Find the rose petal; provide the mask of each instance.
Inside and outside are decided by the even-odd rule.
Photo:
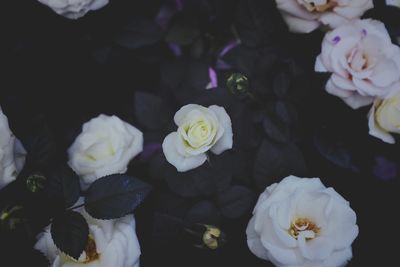
[[[183,156],[177,151],[176,146],[176,141],[179,135],[175,132],[172,132],[165,138],[162,145],[164,154],[168,162],[174,166],[175,166],[178,172],[184,172],[195,168],[200,166],[207,160],[207,156],[203,153],[196,156],[192,156],[188,157]]]
[[[332,79],[329,79],[327,83],[325,88],[328,93],[342,98],[346,98],[352,96],[354,93],[352,91],[348,90],[344,90],[341,88],[340,88],[333,83]]]
[[[344,90],[356,91],[356,89],[357,89],[352,81],[352,80],[344,78],[334,73],[331,76],[331,80],[332,82],[336,87],[341,89]]]
[[[217,117],[219,122],[219,126],[224,129],[223,134],[214,145],[211,149],[211,151],[215,154],[219,155],[220,154],[226,150],[231,149],[233,146],[233,135],[231,119],[224,108],[214,105],[209,107],[215,113]]]
[[[352,258],[352,250],[351,248],[347,248],[344,250],[336,251],[331,254],[324,262],[324,266],[345,266],[348,261]]]
[[[319,56],[316,58],[315,67],[314,65],[314,70],[317,72],[328,72],[328,71],[322,62],[321,56]]]
[[[312,20],[308,20],[299,18],[283,13],[282,15],[285,21],[288,25],[289,26],[289,30],[296,33],[309,33],[318,28],[321,25],[316,21]]]
[[[364,106],[370,105],[373,101],[373,97],[362,96],[357,94],[353,94],[353,95],[341,99],[345,102],[345,103],[353,109],[357,109]]]
[[[400,71],[392,60],[387,59],[383,59],[378,62],[378,63],[374,68],[372,73],[370,77],[371,82],[375,85],[381,87],[387,87],[389,86],[396,81],[400,80]]]
[[[204,110],[204,107],[196,104],[189,104],[180,108],[176,113],[174,117],[174,121],[177,126],[179,126],[184,122],[185,118],[189,112],[190,112],[197,109],[202,110]]]
[[[334,29],[335,28],[339,27],[341,25],[345,24],[348,20],[344,17],[340,16],[337,14],[333,12],[325,12],[327,13],[323,13],[319,19],[319,21],[323,23],[324,25],[328,25],[329,27]]]
[[[318,15],[313,13],[309,12],[297,3],[294,1],[280,0],[276,0],[277,6],[277,8],[283,12],[295,17],[304,19],[309,20],[314,20],[318,18]]]
[[[360,8],[360,6],[353,6],[355,7],[347,6],[338,6],[334,8],[334,12],[339,15],[348,19],[352,19],[354,18],[361,17],[365,11],[365,10],[369,9],[373,7],[372,5],[368,5],[363,8]],[[368,1],[371,2],[373,1]]]
[[[260,239],[259,235],[255,232],[254,223],[254,218],[252,218],[249,223],[246,229],[247,241],[248,246],[252,253],[256,255],[256,256],[265,260],[269,259],[267,250],[265,249],[260,240]]]
[[[390,144],[394,144],[395,142],[395,140],[393,136],[389,133],[385,131],[378,126],[375,121],[375,106],[373,106],[370,111],[368,117],[369,134],[374,137],[378,138],[383,141]]]

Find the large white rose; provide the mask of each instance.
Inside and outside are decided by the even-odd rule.
[[[210,151],[218,155],[227,150],[232,148],[233,142],[232,124],[229,116],[223,107],[213,105],[207,108],[196,104],[189,104],[184,106],[175,114],[174,119],[175,123],[178,127],[177,132],[170,133],[164,140],[162,145],[164,154],[168,162],[175,166],[179,172],[184,172],[202,165],[207,159],[206,151]]]
[[[373,0],[276,0],[277,7],[280,11],[290,30],[294,32],[308,33],[321,26],[325,25],[332,29],[333,29],[343,24],[352,19],[361,17],[365,11],[373,7]]]
[[[356,224],[356,214],[350,207],[348,202],[332,188],[326,188],[321,182],[319,178],[300,178],[293,176],[288,176],[279,183],[272,184],[260,195],[251,219],[246,230],[249,248],[256,256],[270,261],[279,267],[336,267],[343,266],[352,256],[351,244],[358,235],[358,228]]]
[[[25,161],[25,155],[26,153],[21,143],[15,137],[11,131],[9,127],[8,120],[0,108],[0,189],[16,179],[16,177],[23,166]]]
[[[139,267],[140,247],[135,230],[135,219],[133,215],[128,215],[122,218],[114,220],[98,220],[93,218],[86,212],[82,209],[78,210],[84,216],[88,223],[89,227],[89,241],[79,259],[75,260],[61,252],[55,245],[52,239],[49,225],[43,233],[38,236],[38,240],[35,245],[35,249],[39,250],[48,258],[51,267],[78,267],[82,266],[89,267]]]
[[[400,90],[396,90],[386,99],[376,99],[369,113],[369,134],[378,138],[387,143],[394,144],[395,140],[390,133],[395,133],[400,134]]]
[[[99,115],[98,117],[91,120],[83,125],[81,134],[76,139],[72,145],[68,150],[70,167],[82,178],[81,183],[82,188],[85,189],[93,182],[99,178],[107,175],[126,172],[128,164],[133,158],[143,150],[143,135],[140,130],[114,116]]]
[[[37,0],[45,5],[49,7],[58,14],[70,19],[77,19],[83,16],[90,11],[99,9],[103,7],[108,4],[109,0]]]
[[[392,43],[389,35],[383,23],[375,20],[366,19],[364,20],[355,20],[334,30],[326,34],[322,44],[322,50],[320,55],[316,58],[315,70],[318,72],[331,72],[332,74],[326,85],[327,92],[340,98],[351,107],[355,109],[372,103],[375,97],[384,98],[390,93],[392,89],[398,86],[400,81],[400,48]]]

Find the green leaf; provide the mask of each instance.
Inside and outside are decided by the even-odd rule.
[[[168,32],[166,36],[166,41],[170,43],[173,43],[178,45],[182,45],[182,46],[191,44],[200,34],[200,30],[196,28],[186,24],[177,24],[179,25],[174,25]]]
[[[61,165],[47,172],[46,175],[47,179],[46,192],[49,196],[57,199],[61,198],[62,202],[65,207],[70,207],[75,204],[78,199],[80,195],[80,189],[79,178],[75,172],[67,165]]]
[[[269,114],[264,117],[262,122],[264,130],[268,136],[272,139],[277,142],[283,142],[281,143],[288,142],[290,139],[290,131],[287,125],[281,120],[276,117],[275,114]]]
[[[121,46],[130,49],[135,49],[140,48],[146,46],[155,44],[162,40],[163,34],[161,30],[155,22],[150,20],[151,19],[137,17],[127,26],[123,32],[122,32],[116,37],[115,42]]]
[[[255,195],[252,191],[247,188],[243,186],[232,186],[227,190],[218,194],[217,199],[217,204],[221,211],[222,215],[228,218],[237,218],[243,215],[247,212],[250,211],[254,204]]]
[[[140,123],[149,129],[160,129],[164,127],[171,119],[173,115],[172,112],[167,104],[161,97],[147,93],[143,92],[136,92],[134,100],[134,108],[136,117]]]
[[[220,213],[217,208],[212,202],[205,200],[197,203],[189,210],[185,217],[185,222],[188,224],[193,224],[197,223],[208,224],[219,225],[221,219],[220,217]]]
[[[85,208],[88,213],[95,218],[100,219],[114,219],[122,217],[129,213],[133,212],[143,201],[147,194],[151,191],[152,187],[138,179],[122,174],[115,174],[113,175],[106,176],[96,180],[89,188],[85,200]]]
[[[265,189],[266,186],[283,178],[291,174],[300,176],[304,174],[306,170],[305,160],[302,153],[296,145],[292,143],[287,143],[277,144],[265,139],[261,145],[256,156],[254,168],[254,178],[256,183],[260,189]]]
[[[67,211],[54,218],[51,227],[51,235],[53,240],[55,244],[60,250],[74,259],[78,259],[84,250],[88,240],[89,234],[89,228],[87,223],[84,217],[80,213],[72,211]]]

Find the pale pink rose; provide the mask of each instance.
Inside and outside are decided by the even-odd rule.
[[[384,98],[400,83],[400,48],[392,43],[389,35],[383,23],[370,19],[363,20],[354,20],[326,34],[322,44],[322,49],[321,54],[316,58],[315,71],[320,72],[331,72],[332,74],[326,85],[327,92],[333,95],[340,97],[347,104],[354,109],[371,104],[375,97]]]
[[[321,26],[327,26],[332,29],[333,29],[345,23],[349,20],[361,17],[365,11],[373,7],[373,0],[276,0],[277,6],[289,27],[292,32],[308,33]]]

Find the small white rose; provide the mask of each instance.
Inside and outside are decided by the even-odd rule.
[[[16,177],[21,169],[22,169],[25,162],[25,158],[26,152],[19,140],[15,138],[9,127],[8,120],[0,108],[0,189],[16,179]]]
[[[400,134],[400,90],[396,90],[386,99],[376,99],[369,113],[369,131],[370,135],[378,138],[387,143],[394,144],[395,140],[390,133]]]
[[[81,183],[82,188],[85,189],[93,182],[99,178],[107,175],[126,172],[128,164],[131,160],[143,150],[143,135],[141,131],[129,124],[114,116],[101,115],[85,123],[82,128],[82,131],[68,150],[70,167],[82,178]]]
[[[333,29],[343,24],[352,19],[361,17],[365,11],[373,7],[373,0],[276,0],[277,6],[287,24],[292,32],[308,33],[321,26],[327,26],[332,29]]]
[[[326,34],[323,41],[321,54],[316,58],[315,70],[318,72],[331,72],[332,74],[326,85],[327,92],[331,94],[340,97],[347,104],[354,109],[371,104],[375,97],[385,98],[400,82],[400,48],[392,43],[389,35],[383,23],[375,20],[367,19],[363,20],[355,20],[334,30]]]
[[[77,19],[85,15],[87,12],[97,10],[103,7],[108,4],[109,0],[37,0],[45,5],[49,7],[58,14],[70,19]]]
[[[181,108],[175,115],[174,120],[178,128],[177,132],[170,133],[164,140],[162,145],[164,154],[168,162],[175,166],[179,172],[184,172],[200,166],[207,160],[206,151],[210,151],[218,155],[227,150],[232,148],[233,142],[232,124],[229,116],[223,107],[213,105],[207,108],[196,104],[189,104]]]
[[[352,257],[351,244],[357,236],[359,231],[356,222],[356,214],[350,207],[348,202],[332,188],[326,188],[321,182],[319,178],[300,178],[293,176],[288,176],[279,183],[272,184],[261,194],[256,205],[246,231],[247,235],[247,242],[250,249],[256,256],[269,261],[279,267],[304,267],[308,266],[335,267],[344,266]]]
[[[50,266],[55,267],[77,267],[81,266],[92,267],[139,267],[140,247],[135,230],[135,219],[133,215],[128,215],[119,219],[113,220],[98,220],[93,218],[82,208],[78,210],[88,222],[89,228],[89,241],[84,251],[78,260],[73,259],[58,250],[52,239],[49,225],[43,233],[38,236],[38,240],[35,245],[35,249],[39,250],[47,257],[50,262]],[[80,199],[77,204],[83,203],[83,199]]]

